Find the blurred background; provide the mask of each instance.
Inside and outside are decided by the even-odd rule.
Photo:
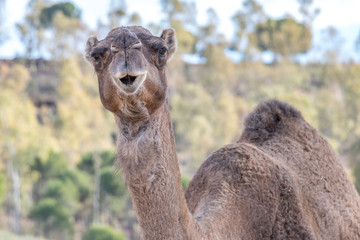
[[[306,120],[319,130],[331,143],[358,190],[360,190],[360,21],[358,13],[360,1],[354,0],[237,0],[208,1],[176,0],[111,0],[93,1],[79,0],[67,1],[45,0],[0,0],[0,240],[36,240],[65,239],[100,240],[139,239],[139,229],[127,189],[122,180],[121,173],[113,168],[116,137],[113,117],[104,109],[99,100],[96,75],[93,69],[82,57],[86,39],[93,34],[102,39],[112,27],[124,25],[142,25],[158,36],[164,28],[172,27],[177,31],[178,51],[168,66],[169,96],[184,189],[199,166],[211,152],[223,145],[234,141],[240,136],[245,117],[260,101],[273,98],[288,102],[301,110]]]

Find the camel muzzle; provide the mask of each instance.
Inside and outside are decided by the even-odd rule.
[[[128,85],[132,85],[136,79],[137,77],[138,76],[134,76],[126,75],[125,77],[121,78],[120,77],[120,81],[124,84],[128,86]]]

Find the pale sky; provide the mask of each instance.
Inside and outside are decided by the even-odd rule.
[[[315,38],[319,35],[320,30],[330,26],[334,26],[340,31],[341,35],[344,39],[344,44],[343,51],[345,55],[351,55],[354,51],[354,42],[360,31],[360,16],[359,12],[360,6],[360,0],[314,0],[313,6],[321,9],[320,15],[315,20],[313,25]],[[15,23],[20,21],[24,16],[25,10],[28,0],[6,0],[5,13],[6,25],[7,31],[11,38],[4,44],[0,48],[0,58],[10,58],[16,55],[16,53],[22,52],[22,46],[18,39],[15,29]],[[242,0],[197,0],[196,3],[199,22],[204,22],[206,18],[206,10],[210,7],[214,8],[219,16],[220,22],[219,29],[230,39],[233,32],[233,25],[230,19],[234,14],[242,5]],[[82,10],[82,20],[86,23],[93,29],[94,29],[99,18],[105,21],[109,7],[110,0],[72,0],[72,2]],[[126,0],[128,13],[137,12],[145,23],[150,22],[158,22],[162,18],[160,4],[160,0]],[[298,8],[298,4],[296,0],[257,0],[263,6],[265,13],[273,17],[280,17],[288,13],[295,17],[299,17]]]

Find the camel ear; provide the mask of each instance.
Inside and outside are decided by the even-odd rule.
[[[94,36],[93,36],[89,38],[86,43],[85,54],[86,59],[89,61],[90,61],[90,54],[93,47],[99,42],[97,38]]]
[[[171,28],[163,30],[162,35],[161,33],[161,38],[164,39],[165,43],[167,44],[168,50],[168,59],[171,59],[174,54],[175,53],[177,48],[177,44],[175,30]]]

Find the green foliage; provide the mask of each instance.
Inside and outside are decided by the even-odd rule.
[[[56,200],[51,198],[46,198],[38,203],[30,212],[29,217],[32,219],[37,220],[41,227],[42,231],[46,237],[51,236],[53,232],[61,234],[65,234],[62,236],[71,236],[73,233],[73,229],[72,225],[70,221],[70,216],[62,206],[58,204]]]
[[[286,57],[292,55],[299,53],[306,53],[310,49],[312,36],[310,27],[304,24],[296,22],[293,18],[287,17],[282,19],[276,20],[270,18],[264,23],[260,23],[256,25],[255,35],[253,40],[261,51],[272,51],[273,53],[280,54]]]
[[[0,239],[7,240],[46,240],[46,239],[23,234],[23,235],[20,236],[7,231],[1,230],[0,231]]]
[[[75,7],[72,3],[68,2],[60,2],[48,7],[46,7],[42,9],[39,17],[41,24],[45,27],[49,27],[52,23],[53,19],[56,14],[56,13],[60,12],[65,16],[69,18],[75,18],[79,19],[81,16],[81,11]]]
[[[112,228],[108,226],[104,225],[93,225],[95,226],[91,226],[84,234],[82,238],[82,240],[124,240],[126,239],[124,235],[120,232],[118,232]]]
[[[95,164],[95,159],[97,156],[100,160],[100,167],[103,168],[101,167],[113,166],[115,159],[116,156],[115,151],[103,151],[101,152],[91,152],[85,153],[82,157],[82,158],[77,167],[81,170],[86,172],[90,174],[94,174],[95,170],[94,168]]]
[[[186,14],[189,9],[190,5],[185,1],[181,0],[161,0],[160,3],[162,7],[162,9],[168,16],[167,15],[168,19],[169,22],[174,19],[180,20],[183,14]]]
[[[177,35],[177,48],[178,46],[177,53],[179,54],[190,53],[194,52],[197,39],[191,32],[186,30],[182,22],[178,20],[172,20],[171,25],[175,30]]]
[[[109,166],[101,169],[100,177],[101,181],[100,180],[101,184],[100,189],[107,194],[114,196],[120,197],[121,196],[126,192],[127,188],[120,175],[116,174],[115,174],[113,166]]]
[[[195,52],[195,47],[197,40],[196,36],[191,32],[187,26],[194,26],[196,19],[196,9],[193,3],[188,1],[180,0],[161,0],[160,2],[162,10],[165,14],[165,20],[169,25],[171,27],[175,29],[177,37],[177,47],[178,45],[177,54],[191,53]]]
[[[57,200],[58,201],[64,200],[70,197],[71,198],[75,192],[73,185],[70,185],[66,184],[60,180],[56,179],[54,180],[50,180],[47,184],[47,188],[44,194],[44,197],[47,198],[52,198]],[[70,190],[69,188],[70,186]]]
[[[50,199],[54,199],[62,206],[66,207],[66,209],[72,213],[76,210],[76,206],[78,198],[78,192],[76,187],[72,182],[68,181],[62,181],[58,179],[53,179],[48,181],[46,185],[46,189],[43,196],[42,197],[46,199],[48,198]]]
[[[175,111],[172,112],[172,117],[174,124],[176,140],[178,145],[178,148],[182,154],[179,155],[180,161],[185,161],[193,167],[202,162],[205,157],[209,152],[209,148],[213,149],[212,129],[209,122],[211,118],[213,101],[210,95],[199,85],[191,84],[187,84],[175,94],[173,96],[171,101],[172,103],[172,107]]]
[[[186,190],[191,180],[190,178],[185,176],[181,176],[181,181],[184,192]]]
[[[232,15],[232,20],[234,24],[235,30],[235,37],[233,42],[232,47],[240,52],[243,56],[243,61],[250,61],[254,57],[253,48],[250,39],[252,35],[255,30],[257,24],[264,22],[266,16],[261,5],[257,1],[253,0],[245,0],[242,5],[242,9],[237,11],[233,17]]]
[[[22,22],[15,24],[18,31],[20,39],[24,45],[25,51],[24,57],[28,59],[31,58],[35,58],[41,56],[41,50],[42,50],[45,37],[44,36],[44,29],[41,24],[39,18],[41,10],[45,7],[45,0],[33,0],[28,2],[27,8],[26,10],[26,14]]]
[[[58,178],[62,181],[67,183],[67,185],[70,185],[70,189],[73,187],[77,188],[75,189],[76,193],[74,193],[78,201],[83,202],[90,197],[90,193],[92,190],[90,185],[89,187],[90,176],[85,173],[76,169],[69,169],[61,174]]]
[[[35,157],[33,162],[31,165],[31,170],[39,173],[41,179],[47,180],[54,177],[60,176],[63,172],[64,171],[66,171],[67,166],[67,162],[66,162],[63,154],[51,151],[48,154],[45,158],[41,158],[38,156]]]
[[[239,100],[229,92],[223,92],[216,101],[215,105],[216,109],[215,108],[216,113],[213,117],[214,125],[214,137],[217,141],[218,145],[223,145],[232,142],[239,133],[233,129],[239,129],[239,117],[240,113],[239,104]],[[226,115],[226,118],[222,117]]]

